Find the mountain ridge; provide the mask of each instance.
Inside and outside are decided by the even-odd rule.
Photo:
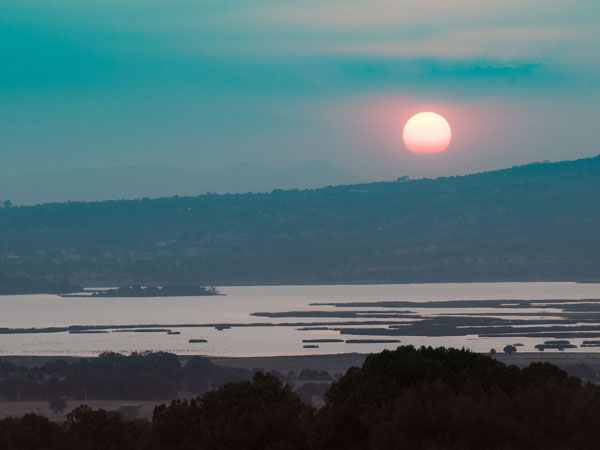
[[[61,203],[0,209],[0,272],[64,280],[83,285],[110,285],[174,283],[206,285],[463,282],[478,281],[600,281],[600,174],[600,157],[565,162],[533,164],[465,176],[369,183],[301,190],[274,190],[270,193],[222,194],[84,203]]]

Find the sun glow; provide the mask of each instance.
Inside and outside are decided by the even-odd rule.
[[[438,114],[431,112],[422,112],[411,117],[407,122],[403,131],[403,140],[405,145],[411,152],[420,154],[427,153],[440,153],[446,150],[450,144],[452,137],[451,127],[445,118]]]

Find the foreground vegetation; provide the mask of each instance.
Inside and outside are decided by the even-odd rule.
[[[133,353],[128,356],[107,351],[96,358],[84,359],[69,362],[62,360],[46,363],[38,367],[29,367],[15,365],[9,361],[0,359],[0,399],[15,400],[46,400],[57,396],[75,400],[84,400],[88,399],[159,400],[176,397],[180,391],[201,393],[229,382],[247,380],[251,379],[252,374],[249,370],[223,367],[212,364],[208,359],[200,357],[192,357],[183,366],[176,354],[161,352]]]
[[[352,368],[332,386],[326,395],[326,405],[317,410],[305,404],[285,385],[273,375],[256,373],[252,380],[228,384],[192,400],[182,400],[156,407],[152,421],[127,421],[103,410],[93,411],[83,406],[71,412],[63,424],[54,424],[44,417],[33,415],[0,420],[0,449],[147,449],[176,450],[199,449],[270,449],[359,450],[370,449],[453,450],[508,449],[573,450],[596,449],[600,434],[600,388],[591,384],[582,385],[578,379],[547,363],[535,363],[524,369],[505,365],[489,357],[462,350],[423,348],[418,350],[407,346],[369,356],[361,368]]]
[[[600,244],[600,157],[569,162],[538,164],[467,176],[342,186],[311,190],[274,191],[270,194],[206,195],[197,197],[54,204],[25,207],[0,208],[0,272],[70,281],[89,286],[192,284],[197,285],[333,283],[556,280],[600,280]]]

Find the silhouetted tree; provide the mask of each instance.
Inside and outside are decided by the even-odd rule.
[[[400,347],[395,351],[387,351],[369,356],[361,368],[352,368],[338,381],[334,383],[326,395],[326,405],[318,411],[311,430],[312,449],[319,450],[342,448],[350,450],[369,449],[442,449],[465,450],[488,449],[593,449],[593,436],[600,435],[600,430],[590,424],[600,417],[600,411],[583,413],[581,402],[591,409],[591,404],[600,404],[600,391],[594,386],[582,387],[579,380],[548,364],[533,364],[522,371],[514,366],[507,366],[492,358],[462,350]],[[589,437],[589,444],[580,444]],[[584,426],[592,427],[584,432]]]
[[[517,348],[513,345],[506,345],[503,350],[506,354],[510,355],[514,354],[517,350]]]
[[[405,347],[368,356],[361,368],[352,368],[331,386],[325,397],[326,405],[317,411],[306,405],[274,376],[257,372],[252,380],[229,384],[191,400],[180,400],[155,408],[152,425],[145,421],[124,421],[117,414],[82,406],[69,413],[62,427],[41,416],[31,415],[0,420],[0,450],[6,450],[97,450],[259,450],[364,450],[597,450],[600,439],[600,387],[589,383],[584,385],[576,378],[549,363],[534,363],[523,369],[506,365],[488,356],[461,350]],[[115,363],[127,367],[132,363],[148,364],[142,359],[134,358],[125,364],[110,354],[102,363]],[[191,365],[200,370],[213,370],[199,358]],[[595,375],[588,366],[572,368],[585,376]]]
[[[64,436],[63,431],[59,425],[50,421],[49,419],[43,416],[34,414],[27,414],[20,418],[8,418],[0,420],[0,449],[5,450],[62,450],[68,447],[64,447]]]
[[[312,412],[287,385],[283,386],[279,380],[272,375],[257,372],[251,382],[230,383],[215,391],[208,392],[201,397],[191,401],[177,401],[168,406],[164,405],[155,409],[153,424],[156,440],[162,450],[189,449],[245,449],[249,450],[308,449],[305,426]]]
[[[149,425],[142,423],[130,422],[121,420],[117,414],[110,414],[101,409],[93,410],[87,406],[82,405],[68,414],[64,426],[68,445],[74,449],[99,450],[126,450],[144,448],[147,444],[149,437]]]

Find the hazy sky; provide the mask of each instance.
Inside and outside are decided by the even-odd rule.
[[[367,179],[432,176],[500,168],[533,161],[571,159],[599,154],[600,57],[600,2],[596,0],[411,0],[255,0],[251,1],[205,0],[3,0],[0,4],[0,175],[74,168],[128,165],[149,162],[206,170],[242,161],[281,167],[319,158]],[[453,127],[454,139],[449,149],[441,155],[412,155],[403,147],[400,136],[404,122],[414,113],[429,109],[443,114]]]

